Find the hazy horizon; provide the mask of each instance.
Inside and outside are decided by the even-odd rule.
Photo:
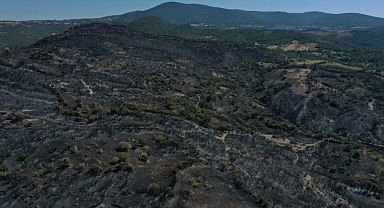
[[[33,1],[27,0],[2,0],[2,5],[0,8],[0,20],[24,21],[25,20],[57,20],[72,19],[93,18],[117,15],[139,10],[146,10],[169,1],[155,0],[142,1],[120,0],[100,0],[96,1],[86,0],[69,0],[65,1],[53,0],[37,0]],[[359,13],[377,17],[384,18],[384,12],[381,11],[384,6],[384,1],[380,0],[368,0],[364,1],[354,0],[340,0],[336,1],[332,0],[315,1],[301,0],[282,1],[278,0],[255,0],[251,1],[241,0],[235,2],[227,0],[217,1],[210,0],[206,1],[197,0],[193,1],[186,0],[177,2],[189,4],[200,4],[228,9],[237,9],[251,11],[279,11],[293,13],[301,13],[315,11],[335,14],[346,13]]]

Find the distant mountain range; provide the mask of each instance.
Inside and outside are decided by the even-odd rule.
[[[384,19],[376,17],[356,13],[334,14],[319,12],[293,13],[279,12],[264,12],[254,11],[232,10],[196,4],[186,4],[174,2],[168,2],[145,11],[137,11],[128,13],[121,15],[114,20],[116,22],[131,22],[145,16],[156,16],[172,24],[181,24],[204,23],[208,24],[232,26],[245,25],[255,25],[269,27],[273,27],[277,25],[312,26],[317,27],[337,27],[341,26],[350,27],[367,27],[384,26]]]
[[[340,27],[346,29],[357,27],[368,29],[376,33],[383,32],[384,23],[384,19],[367,15],[354,13],[338,14],[332,14],[320,12],[293,13],[279,12],[268,12],[250,11],[227,9],[195,4],[186,4],[174,2],[169,2],[144,11],[136,11],[123,14],[99,18],[92,19],[52,20],[43,21],[39,20],[33,21],[0,21],[0,48],[29,45],[44,37],[63,32],[69,28],[76,25],[87,24],[95,22],[110,23],[110,24],[119,23],[128,24],[133,23],[132,27],[136,27],[151,33],[150,25],[146,27],[138,25],[134,21],[144,17],[157,17],[173,25],[190,24],[198,24],[202,23],[219,26],[258,26],[273,29],[301,29],[304,27],[317,27],[320,29],[328,28],[337,29]],[[175,30],[168,25],[163,28],[162,34],[168,34],[175,35]],[[378,29],[372,28],[377,26]]]

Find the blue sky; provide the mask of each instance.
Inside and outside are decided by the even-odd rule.
[[[55,19],[59,20],[64,19],[89,18],[106,16],[126,13],[131,11],[148,9],[168,1],[156,0],[0,0],[0,20],[20,20]],[[195,3],[231,9],[241,9],[251,11],[278,11],[295,12],[318,11],[333,13],[341,13],[352,12],[361,13],[384,18],[384,0],[235,0],[208,0],[204,1],[198,0],[181,0],[177,2],[188,3]]]

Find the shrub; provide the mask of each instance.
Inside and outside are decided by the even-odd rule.
[[[150,157],[146,154],[148,153],[143,153],[139,156],[139,160],[144,161],[142,162],[147,162],[149,158]]]
[[[145,188],[145,189],[148,194],[154,196],[158,196],[160,194],[161,190],[160,186],[156,183],[152,183]]]
[[[212,189],[213,187],[214,186],[208,183],[210,182],[206,181],[205,180],[204,187],[208,189]]]
[[[116,149],[117,151],[122,152],[128,151],[128,150],[132,148],[132,145],[130,143],[126,142],[120,142],[117,148]]]
[[[14,114],[15,118],[14,116],[14,121],[22,121],[22,120],[25,116],[25,114],[23,112],[19,111]]]
[[[62,164],[61,168],[65,168],[63,169],[70,167],[71,166],[70,161],[71,160],[67,157],[65,157],[61,159],[58,161]]]
[[[93,115],[89,115],[88,118],[88,122],[91,123],[96,120],[100,120],[100,117],[98,116]]]
[[[383,159],[382,155],[378,154],[374,156],[374,160],[376,161],[380,161],[380,163]]]
[[[126,153],[120,153],[118,159],[119,157],[119,162],[129,162],[130,160],[130,154]]]
[[[0,171],[5,172],[9,170],[9,166],[5,163],[1,163],[0,166]]]
[[[332,102],[331,100],[330,106],[336,108],[340,107],[339,106],[338,102],[334,100]]]
[[[70,150],[72,154],[74,154],[78,152],[78,148],[75,144],[75,146],[71,146]]]
[[[337,167],[338,166],[334,165],[330,167],[329,172],[329,173],[334,174],[337,172]]]
[[[111,163],[112,164],[117,164],[119,162],[119,158],[117,157],[113,157]]]
[[[343,151],[347,152],[351,152],[352,148],[353,148],[351,144],[347,144],[343,150]]]
[[[169,187],[166,188],[166,192],[168,196],[173,197],[176,195],[176,194],[173,189],[173,188],[169,186]]]
[[[381,167],[377,166],[376,168],[375,166],[374,173],[375,174],[377,179],[379,180],[382,172],[383,171]]]
[[[84,170],[85,166],[85,163],[80,163],[79,166],[79,170]]]
[[[236,188],[240,189],[243,188],[244,180],[241,178],[239,177],[235,179],[235,184]]]
[[[355,151],[353,155],[352,156],[352,157],[358,159],[356,158],[360,158],[360,154],[361,155],[359,151]]]
[[[194,187],[194,188],[199,186],[199,184],[196,180],[195,178],[191,178],[190,181],[191,186]]]
[[[8,176],[9,172],[5,171],[0,171],[0,180],[3,179],[4,179]]]
[[[139,144],[143,146],[146,145],[148,145],[148,143],[146,139],[144,138],[140,138],[139,140]]]
[[[120,164],[116,166],[114,171],[117,172],[115,171],[120,171],[133,172],[134,170],[134,166],[132,164],[126,163],[120,163]]]
[[[0,166],[0,180],[3,179],[5,179],[9,174],[9,166],[5,163],[1,163]]]
[[[97,164],[93,164],[90,169],[89,172],[94,173],[99,173],[103,171],[102,167],[101,166]]]

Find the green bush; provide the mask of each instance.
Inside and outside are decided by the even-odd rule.
[[[189,184],[190,183],[193,188],[194,186],[194,188],[199,186],[200,184],[201,183],[197,182],[195,178],[190,178]]]
[[[1,171],[5,172],[9,170],[9,166],[5,163],[1,163],[0,166],[0,171]]]
[[[0,180],[3,179],[4,179],[9,176],[9,167],[6,163],[2,163],[1,165],[0,163]]]
[[[113,157],[111,163],[113,165],[119,163],[119,160],[121,160],[117,157]]]
[[[8,176],[9,172],[4,171],[0,171],[0,180],[3,179],[4,179]]]
[[[22,121],[22,120],[25,116],[25,114],[23,112],[19,111],[15,113],[14,116],[15,116],[14,121]]]
[[[130,160],[130,154],[126,153],[120,153],[118,159],[119,157],[119,162],[129,162]]]
[[[351,151],[353,147],[351,144],[347,144],[349,145],[346,145],[344,149],[342,150],[346,152],[351,152]]]
[[[134,166],[132,164],[126,163],[119,163],[115,168],[114,172],[115,170],[115,172],[120,171],[133,172],[134,170]]]
[[[130,143],[126,142],[122,141],[124,142],[121,142],[119,143],[117,148],[115,149],[120,152],[125,152],[132,148],[132,145]]]
[[[99,173],[103,171],[103,169],[100,165],[96,164],[93,164],[90,169],[89,172],[94,173]]]
[[[147,162],[149,158],[149,157],[147,153],[143,153],[139,156],[139,160],[144,161],[142,162]]]
[[[62,166],[60,167],[64,169],[70,167],[71,165],[71,163],[69,162],[71,162],[69,158],[67,157],[65,157],[59,160],[59,161],[61,164]]]
[[[75,144],[74,146],[71,146],[70,149],[71,153],[74,154],[78,152],[78,148]]]
[[[361,153],[359,151],[355,151],[353,155],[352,156],[352,157],[357,159],[360,158]]]
[[[148,145],[148,143],[146,139],[144,138],[140,138],[139,140],[139,144],[143,146],[146,145]]]

